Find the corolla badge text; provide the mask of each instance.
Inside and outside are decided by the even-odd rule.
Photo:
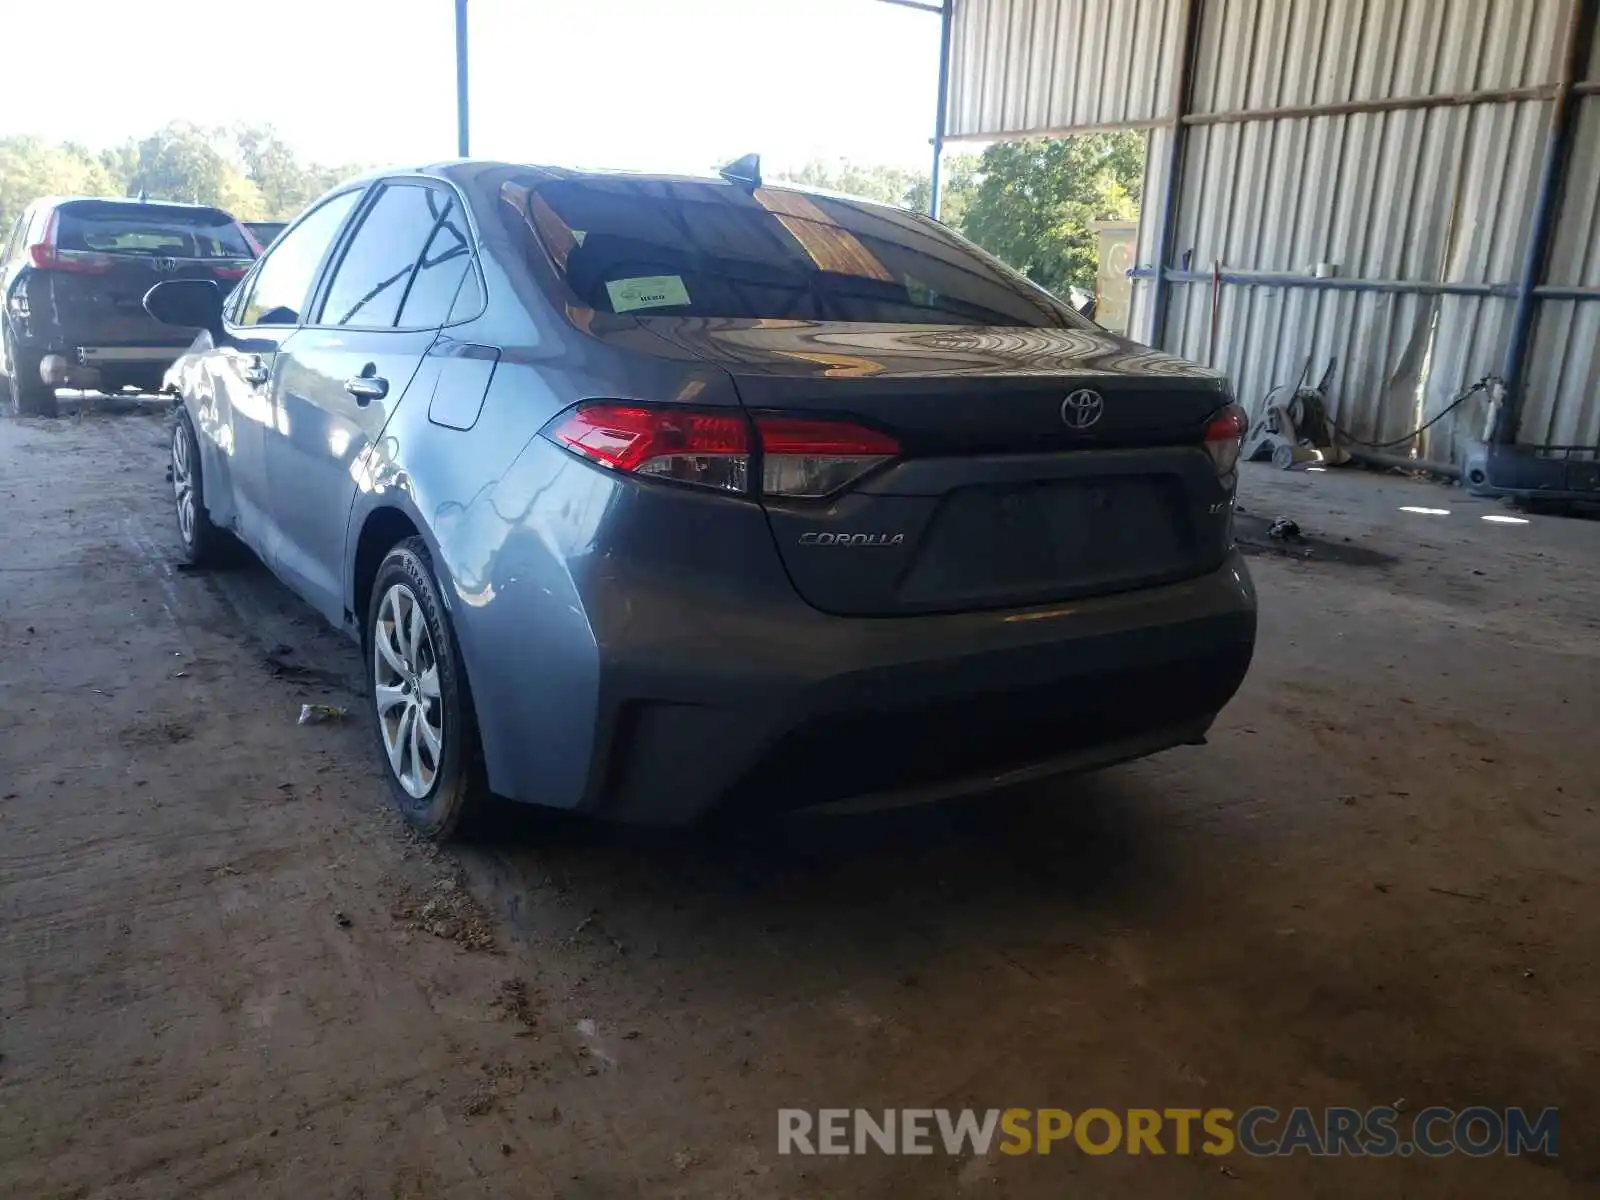
[[[894,546],[903,544],[906,536],[902,533],[852,533],[808,532],[800,536],[799,545],[856,546]]]

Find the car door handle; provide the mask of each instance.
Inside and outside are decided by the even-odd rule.
[[[251,384],[258,385],[266,383],[270,377],[270,370],[260,358],[255,358],[242,369],[242,379]]]
[[[379,376],[363,374],[346,380],[344,385],[347,392],[354,397],[358,405],[365,406],[374,400],[386,397],[389,385],[387,380]]]

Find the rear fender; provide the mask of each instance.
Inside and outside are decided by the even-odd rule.
[[[598,655],[581,596],[567,566],[577,546],[591,536],[614,483],[536,435],[554,401],[546,399],[535,368],[502,358],[470,430],[430,422],[430,405],[402,403],[365,457],[357,462],[357,489],[346,538],[350,609],[358,629],[356,567],[363,530],[375,512],[386,508],[404,514],[417,529],[428,548],[474,700],[490,788],[567,808],[582,798],[598,701]]]

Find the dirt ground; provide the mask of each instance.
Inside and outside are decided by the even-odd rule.
[[[301,703],[356,704],[358,654],[255,566],[203,575],[175,569],[160,413],[99,408],[57,421],[0,421],[0,1196],[45,1197],[732,1197],[1579,1197],[1600,1193],[1600,814],[1599,523],[1545,516],[1494,524],[1512,510],[1397,475],[1249,471],[1242,492],[1263,614],[1253,674],[1204,746],[1077,780],[948,806],[662,835],[618,831],[506,811],[485,843],[438,853],[410,841],[391,814],[364,724],[297,725]],[[807,1158],[776,1153],[779,1107],[1366,1107],[1397,1102],[1410,1113],[1428,1105],[1561,1106],[1556,1158],[1260,1159],[1237,1155]],[[1293,516],[1313,541],[1282,552],[1261,530],[1276,515]]]

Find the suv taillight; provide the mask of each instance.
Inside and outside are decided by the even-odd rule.
[[[1217,412],[1209,420],[1204,433],[1204,446],[1213,461],[1219,478],[1228,479],[1236,468],[1245,435],[1248,429],[1248,419],[1243,409],[1237,404],[1230,404]]]
[[[110,271],[115,264],[110,255],[89,251],[60,250],[57,246],[57,213],[52,212],[46,224],[40,243],[29,247],[30,260],[37,269],[82,274],[102,274]]]
[[[110,271],[114,264],[109,255],[91,252],[59,250],[50,245],[41,243],[30,248],[30,255],[34,266],[39,269],[82,274],[102,274]]]
[[[757,414],[752,420],[740,412],[599,402],[582,404],[558,416],[543,431],[550,440],[605,468],[678,483],[742,494],[751,491],[753,458],[760,456],[760,491],[767,496],[803,499],[829,496],[900,453],[898,444],[891,437],[848,422],[809,419],[777,414]]]

